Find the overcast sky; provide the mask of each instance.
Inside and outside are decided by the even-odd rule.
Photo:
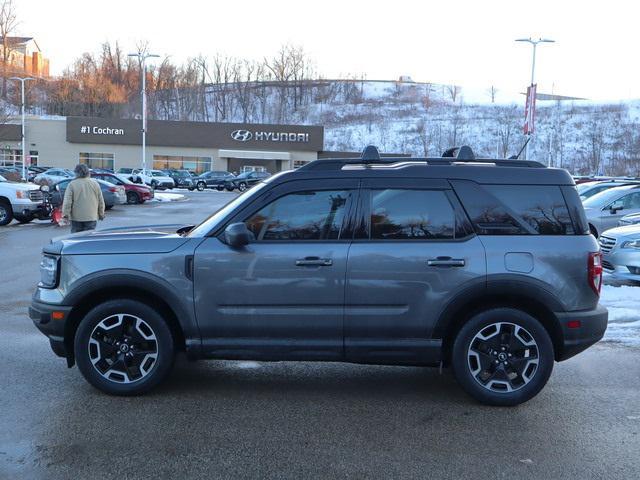
[[[315,62],[317,70],[326,78],[365,74],[368,79],[395,79],[400,75],[410,75],[414,80],[457,84],[478,89],[494,84],[505,92],[521,92],[531,79],[531,46],[513,42],[517,37],[542,36],[555,39],[557,44],[539,46],[536,69],[538,91],[586,97],[594,100],[640,98],[639,22],[640,0],[577,1],[557,0],[520,1],[516,0],[380,1],[321,0],[316,2],[273,0],[196,1],[138,0],[15,0],[20,20],[19,33],[35,37],[51,63],[52,73],[58,74],[84,51],[96,52],[103,41],[119,41],[124,49],[132,50],[140,39],[149,41],[152,51],[180,62],[196,54],[212,55],[217,52],[256,59],[271,55],[284,43],[301,44]]]

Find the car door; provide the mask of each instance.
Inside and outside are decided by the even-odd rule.
[[[457,295],[465,289],[474,286],[482,288],[486,281],[485,251],[479,239],[475,236],[457,199],[445,180],[413,179],[377,179],[363,180],[354,239],[348,255],[345,315],[345,356],[347,360],[359,362],[432,363],[439,360],[441,341],[431,336],[442,310]]]
[[[357,190],[357,180],[295,181],[275,187],[235,214],[226,224],[244,222],[256,238],[246,247],[235,250],[224,243],[224,235],[219,232],[205,239],[195,251],[194,266],[195,309],[203,340],[204,353],[209,356],[230,358],[309,359],[339,360],[343,355],[343,317],[346,262],[351,236],[347,227],[349,215]]]
[[[601,220],[601,232],[604,232],[605,230],[617,227],[620,219],[624,216],[629,214],[640,213],[640,190],[633,189],[628,193],[604,208],[602,209]]]

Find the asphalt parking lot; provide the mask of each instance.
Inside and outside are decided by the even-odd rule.
[[[40,249],[49,239],[68,231],[45,223],[14,225],[0,229],[0,313],[0,479],[187,478],[527,478],[633,479],[640,473],[640,349],[602,343],[568,361],[557,364],[547,387],[534,400],[515,408],[495,408],[478,405],[457,386],[450,372],[434,369],[318,363],[190,362],[180,358],[168,381],[144,397],[120,398],[104,396],[85,382],[76,368],[67,369],[64,361],[54,356],[45,337],[34,328],[26,312],[37,279]],[[197,222],[231,199],[235,194],[211,191],[186,193],[187,201],[116,207],[99,227],[143,224]]]

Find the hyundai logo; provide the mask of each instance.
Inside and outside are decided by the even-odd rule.
[[[251,140],[253,136],[252,132],[248,130],[242,129],[241,129],[231,132],[231,138],[237,141],[244,142]]]

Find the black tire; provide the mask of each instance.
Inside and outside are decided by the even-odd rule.
[[[198,182],[196,186],[197,190],[200,191],[204,191],[206,187],[206,183],[204,182]]]
[[[238,185],[238,190],[241,192],[243,192],[247,190],[248,186],[245,182],[240,182]]]
[[[8,225],[14,218],[11,204],[6,200],[0,198],[0,226]]]
[[[232,192],[234,190],[234,186],[232,185],[226,185],[225,188],[227,191]]]
[[[114,205],[105,205],[105,210],[107,210],[107,211],[112,209]]]
[[[597,239],[599,237],[597,229],[591,224],[589,224],[590,233]]]
[[[141,198],[136,192],[131,191],[126,193],[127,203],[128,204],[138,204],[142,203]]]
[[[31,216],[14,216],[14,217],[19,223],[24,224],[30,223],[33,219],[33,217]]]
[[[105,302],[92,309],[80,323],[75,335],[74,344],[75,358],[81,373],[90,384],[107,394],[126,396],[143,394],[159,384],[169,373],[173,364],[175,353],[174,341],[169,326],[158,312],[146,304],[138,301],[126,299],[117,299]],[[119,314],[123,314],[121,325],[126,325],[130,328],[121,329],[118,325],[113,326],[114,333],[109,334],[109,330],[101,329],[100,325],[102,321],[120,322]],[[135,367],[125,375],[120,369],[124,358]],[[144,322],[140,329],[134,328],[138,318]],[[147,353],[155,350],[156,359],[150,358]],[[144,349],[145,353],[134,353],[136,344],[139,350]],[[113,364],[101,359],[117,358]],[[131,358],[122,349],[125,342]],[[131,334],[117,334],[122,329]],[[140,377],[136,379],[130,372],[138,373]],[[148,372],[144,372],[143,365],[147,365]],[[145,333],[150,335],[143,337],[140,333]],[[102,365],[104,372],[98,371]],[[139,368],[134,366],[139,362]],[[117,344],[112,342],[119,339]]]
[[[150,188],[156,189],[158,188],[158,184],[157,181],[153,180],[152,179],[150,186],[152,187]]]
[[[497,406],[514,406],[530,400],[545,386],[553,369],[554,359],[554,352],[551,338],[540,322],[525,312],[512,308],[495,308],[477,314],[462,326],[455,339],[452,350],[452,366],[455,377],[463,389],[481,403]],[[534,344],[524,347],[523,338]],[[512,330],[512,336],[507,342],[505,335]],[[497,346],[485,350],[490,342]],[[488,340],[479,339],[476,335],[483,335]],[[496,324],[501,324],[499,332]],[[509,381],[509,374],[514,376]],[[483,364],[489,365],[485,370]]]
[[[216,188],[217,191],[222,191],[224,190],[224,186],[222,185],[217,185]]]

